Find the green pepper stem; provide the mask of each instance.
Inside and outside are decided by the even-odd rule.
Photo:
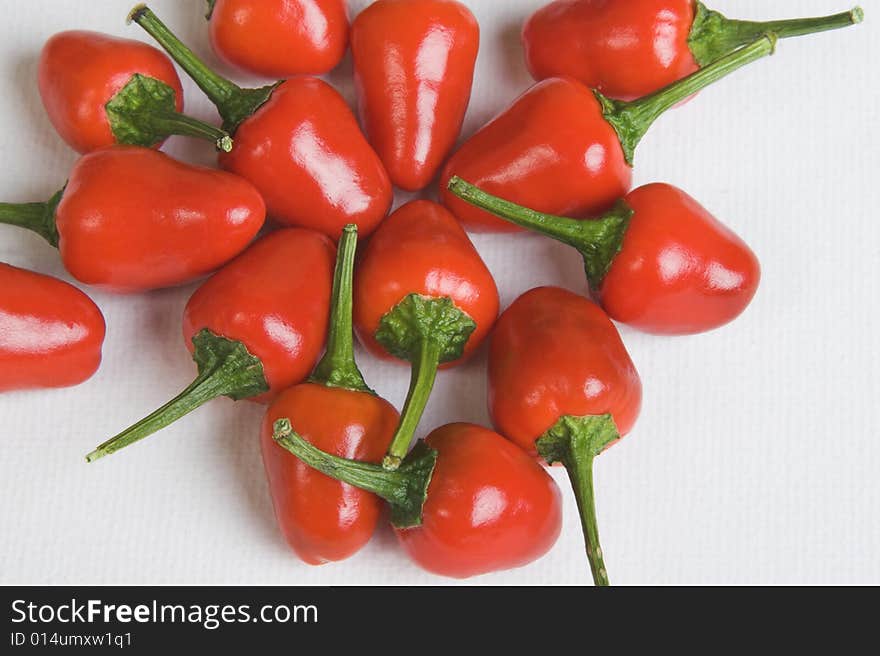
[[[86,456],[86,461],[90,463],[116,452],[161,430],[209,401],[226,394],[226,381],[218,368],[201,374],[183,391],[173,399],[143,419],[102,444]]]
[[[16,203],[0,203],[0,224],[12,225],[30,230],[41,236],[52,246],[58,247],[59,237],[56,225],[55,215],[57,207],[61,200],[64,189],[57,192],[48,202]]]
[[[226,102],[240,92],[241,88],[229,80],[214,72],[190,49],[177,38],[170,30],[152,11],[146,4],[139,4],[132,9],[126,22],[136,22],[160,44],[201,88],[213,103],[219,104]]]
[[[477,326],[471,317],[457,307],[450,297],[429,297],[412,292],[381,318],[375,334],[376,339],[391,355],[411,363],[412,367],[410,386],[399,425],[382,466],[391,471],[399,466],[412,440],[431,393],[439,364],[456,361],[463,356],[464,348]]]
[[[593,481],[593,464],[595,457],[612,443],[618,440],[620,436],[610,415],[580,417],[564,416],[536,442],[539,454],[550,464],[560,462],[566,468],[576,500],[581,520],[587,557],[594,581],[597,586],[610,586],[599,537]]]
[[[633,101],[621,101],[609,99],[598,91],[593,90],[602,107],[605,118],[614,128],[618,134],[627,162],[631,165],[636,147],[652,125],[664,112],[699,91],[739,69],[774,52],[776,41],[776,35],[769,33],[763,35],[751,44],[715,61],[702,69],[649,95]]]
[[[441,350],[440,346],[430,340],[422,340],[418,350],[418,356],[413,360],[409,390],[402,410],[400,422],[382,464],[386,470],[395,470],[400,466],[409,449],[420,421],[431,395],[438,371]]]
[[[514,224],[542,234],[573,247],[579,251],[584,258],[585,270],[591,286],[595,291],[599,289],[615,258],[622,248],[623,240],[634,212],[624,200],[620,201],[609,211],[597,219],[581,220],[538,212],[492,195],[454,175],[448,184],[449,191],[466,202]]]
[[[213,399],[224,395],[236,400],[253,397],[268,391],[269,386],[265,378],[261,361],[250,353],[242,342],[228,339],[205,329],[193,337],[194,352],[193,357],[199,368],[199,375],[185,390],[153,413],[99,446],[85,457],[88,463],[112,454],[159,431]]]
[[[331,302],[331,310],[326,352],[311,376],[311,381],[327,386],[372,393],[356,363],[354,351],[352,322],[354,261],[357,245],[357,226],[353,224],[345,225],[338,247]]]
[[[217,108],[224,122],[224,129],[233,135],[238,126],[268,100],[277,83],[258,89],[244,89],[210,69],[195,53],[179,40],[163,22],[144,4],[140,4],[133,8],[128,17],[128,22],[136,22],[159,43],[195,82]]]
[[[276,421],[273,426],[273,438],[277,444],[291,453],[309,466],[330,477],[375,494],[390,504],[392,524],[398,528],[410,528],[421,525],[422,511],[438,454],[421,442],[396,471],[388,471],[377,465],[343,458],[326,453],[308,442],[295,432],[289,419],[283,418]]]
[[[212,141],[217,149],[223,152],[231,152],[233,145],[233,140],[228,133],[217,127],[200,120],[179,112],[168,113],[162,112],[155,112],[144,118],[153,128],[157,134],[168,136],[175,135],[192,137]]]
[[[703,3],[698,1],[688,43],[694,58],[700,66],[705,66],[768,33],[772,33],[781,38],[790,38],[848,27],[863,22],[864,13],[861,7],[856,7],[849,11],[827,16],[761,22],[729,19],[719,12],[707,8]]]
[[[586,553],[595,585],[605,587],[610,585],[599,536],[595,500],[593,477],[593,456],[579,458],[573,458],[563,462],[569,477],[575,496],[581,521],[583,534],[585,539]]]
[[[171,135],[176,134],[211,140],[219,150],[229,152],[232,147],[232,141],[227,132],[177,111],[175,90],[161,80],[135,73],[126,85],[121,89],[105,104],[104,109],[116,143],[149,147],[155,146]]]

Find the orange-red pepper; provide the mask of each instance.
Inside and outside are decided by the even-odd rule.
[[[98,370],[102,357],[102,347],[105,334],[105,323],[102,313],[91,299],[72,285],[52,277],[0,263],[0,392],[36,388],[51,388],[73,386],[86,381]]]
[[[46,203],[0,204],[0,222],[27,228],[38,233],[59,250],[65,267],[78,281],[122,293],[143,291],[183,284],[209,274],[243,251],[261,228],[265,219],[265,205],[257,190],[244,179],[229,173],[182,163],[152,149],[130,146],[115,146],[88,153],[77,161],[64,188]]]
[[[269,78],[279,78],[302,74],[324,74],[334,68],[343,57],[348,43],[349,25],[345,0],[208,0],[209,35],[212,47],[220,58],[239,69]]]
[[[90,462],[115,452],[160,430],[214,398],[227,396],[235,400],[271,401],[280,392],[304,380],[314,366],[323,348],[327,326],[335,247],[325,235],[302,229],[283,229],[267,235],[201,285],[189,300],[184,313],[183,335],[200,372],[194,382],[175,398],[152,414],[101,445],[86,457]]]
[[[138,6],[130,17],[153,36],[200,87],[217,107],[224,121],[224,128],[235,138],[232,151],[220,155],[221,166],[250,180],[263,194],[271,218],[286,225],[311,228],[338,240],[346,224],[357,224],[361,236],[370,234],[386,215],[393,199],[391,184],[382,163],[363,135],[354,115],[340,94],[327,83],[315,77],[296,77],[258,89],[243,89],[210,70],[145,6]]]
[[[430,572],[448,577],[464,578],[523,566],[543,556],[555,543],[561,531],[561,496],[558,486],[534,458],[493,431],[471,424],[451,424],[438,428],[417,445],[395,472],[376,465],[341,458],[324,452],[302,439],[287,418],[276,421],[273,438],[282,446],[310,466],[328,475],[374,493],[389,502],[392,523],[402,546],[411,559]]]
[[[612,98],[630,100],[649,94],[690,74],[769,32],[785,38],[845,27],[861,22],[863,15],[861,8],[827,17],[761,22],[732,20],[694,0],[556,0],[536,11],[525,23],[522,36],[527,66],[537,81],[551,77],[572,77]]]
[[[429,201],[414,201],[398,209],[380,227],[369,242],[359,265],[355,284],[354,317],[355,328],[362,343],[377,356],[408,361],[413,365],[411,387],[402,413],[403,419],[389,451],[389,463],[398,463],[409,447],[433,386],[438,368],[441,364],[452,366],[479,346],[491,330],[499,310],[498,290],[493,277],[464,231],[452,215],[440,205]]]
[[[473,14],[462,4],[453,0],[378,0],[358,15],[352,26],[352,46],[355,79],[360,113],[366,134],[382,160],[393,183],[404,190],[420,190],[433,180],[458,138],[469,102],[479,44],[479,26]]]
[[[355,226],[348,226],[340,239],[334,283],[327,351],[308,381],[282,392],[270,406],[265,417],[261,434],[262,454],[278,523],[289,545],[303,561],[315,565],[346,559],[361,549],[373,534],[381,513],[382,503],[379,497],[316,471],[282,448],[273,439],[274,423],[288,417],[302,438],[321,450],[340,457],[379,463],[391,441],[399,419],[396,409],[367,386],[354,359],[352,324],[352,285],[357,234]]]
[[[161,51],[141,42],[94,32],[76,30],[58,33],[47,41],[41,52],[38,68],[39,91],[49,119],[61,137],[73,148],[81,153],[116,144],[158,146],[169,136],[175,134],[212,140],[221,151],[231,148],[231,139],[225,131],[182,114],[184,102],[182,85],[172,63]]]
[[[581,515],[588,557],[595,582],[599,585],[608,585],[608,578],[599,541],[592,480],[593,459],[630,430],[636,421],[641,406],[642,390],[640,378],[613,323],[599,307],[577,294],[559,288],[543,287],[524,293],[500,317],[491,338],[488,373],[490,414],[494,425],[499,432],[530,453],[539,455],[549,463],[561,462],[568,471]]]
[[[422,526],[415,528],[398,528],[396,532],[402,546],[411,559],[428,571],[450,577],[463,578],[520,567],[535,561],[550,550],[560,535],[562,523],[562,501],[558,485],[528,454],[492,431],[477,425],[458,423],[437,428],[425,440],[425,444],[437,452],[437,461],[424,505]]]
[[[690,95],[739,68],[773,52],[775,38],[769,35],[658,92],[631,102],[615,101],[571,78],[551,78],[536,84],[497,117],[472,136],[452,157],[445,167],[441,179],[442,201],[469,230],[503,232],[523,230],[455,197],[447,188],[451,177],[458,176],[489,193],[543,213],[578,217],[603,212],[630,189],[632,178],[632,161],[636,146],[655,120],[665,111]]]
[[[538,213],[487,194],[458,178],[452,178],[450,188],[455,195],[515,224],[549,236],[575,248],[583,255],[588,281],[610,317],[649,333],[675,335],[700,333],[725,325],[740,315],[754,298],[761,276],[758,259],[747,244],[684,192],[668,184],[649,184],[630,192],[609,212],[594,220],[579,220]]]

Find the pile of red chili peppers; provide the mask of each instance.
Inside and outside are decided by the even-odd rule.
[[[693,334],[720,328],[744,312],[760,284],[760,266],[749,246],[686,192],[662,182],[631,189],[633,159],[638,143],[659,116],[730,73],[774,52],[778,40],[860,23],[861,9],[826,17],[760,23],[729,19],[696,0],[558,0],[536,10],[522,28],[526,63],[537,82],[455,150],[472,90],[481,32],[472,11],[456,0],[376,0],[350,22],[345,0],[208,0],[210,45],[224,61],[256,77],[285,79],[243,89],[212,70],[144,4],[128,16],[163,48],[94,32],[70,31],[49,38],[39,59],[39,89],[48,117],[61,137],[82,155],[50,201],[0,205],[0,222],[34,230],[57,248],[69,274],[81,283],[129,295],[204,279],[185,307],[182,332],[197,367],[194,382],[165,405],[92,450],[89,463],[139,441],[219,396],[268,403],[260,442],[277,521],[293,553],[313,565],[350,558],[369,541],[387,506],[401,547],[420,567],[443,576],[466,577],[527,565],[550,550],[561,532],[563,495],[545,467],[559,462],[567,469],[581,518],[589,566],[597,586],[610,583],[598,534],[592,477],[594,458],[634,428],[642,401],[641,379],[613,322],[662,336]],[[0,391],[75,385],[89,379],[99,367],[105,328],[102,312],[81,290],[57,279],[0,263]],[[499,232],[527,230],[567,243],[582,255],[592,299],[555,287],[532,288],[500,313],[499,289],[466,231]],[[438,427],[414,444],[438,370],[458,365],[486,343],[490,428],[461,422]],[[371,389],[355,363],[354,335],[371,355],[410,363],[410,389],[401,412]],[[219,171],[174,160],[158,149],[173,134],[206,139],[218,150]],[[187,116],[175,62],[217,106],[218,126]],[[358,111],[320,76],[336,67],[351,47]],[[390,214],[395,188],[424,194]],[[439,203],[425,196],[439,178]]]

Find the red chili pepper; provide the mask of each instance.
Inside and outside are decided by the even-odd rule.
[[[232,174],[182,163],[152,149],[129,146],[116,146],[95,151],[80,158],[73,168],[66,186],[45,203],[0,204],[0,222],[27,228],[43,236],[50,244],[59,248],[65,267],[79,281],[118,292],[137,292],[183,284],[204,276],[221,266],[245,249],[264,223],[265,206],[257,190],[245,180]]]
[[[160,51],[142,42],[86,31],[67,31],[56,34],[47,41],[41,53],[38,70],[39,91],[50,121],[63,139],[73,148],[81,153],[116,144],[159,146],[167,137],[175,134],[202,138],[214,141],[218,149],[230,150],[233,142],[225,131],[182,114],[183,104],[183,89],[172,62]]]
[[[337,240],[346,224],[356,224],[362,236],[370,234],[385,217],[393,199],[391,184],[382,163],[361,132],[355,117],[340,94],[319,78],[298,77],[257,89],[243,89],[211,71],[145,6],[138,6],[130,16],[159,42],[217,106],[227,131],[236,138],[232,152],[220,154],[220,162],[223,167],[248,179],[261,191],[271,217],[284,224],[315,229]]]
[[[536,84],[501,114],[475,134],[454,154],[445,167],[441,184],[443,202],[469,230],[503,232],[522,230],[456,198],[447,188],[450,179],[457,175],[490,193],[541,212],[560,215],[581,216],[605,211],[631,187],[633,154],[640,140],[659,116],[680,101],[735,70],[773,52],[775,37],[769,35],[656,93],[631,102],[614,101],[572,79],[552,78]]]
[[[629,100],[649,94],[686,76],[770,32],[781,38],[792,37],[846,27],[862,21],[863,15],[861,8],[831,16],[766,22],[732,20],[694,0],[560,0],[548,4],[534,13],[525,23],[522,37],[528,68],[537,81],[551,77],[571,77],[615,99]]]
[[[400,427],[389,452],[388,466],[395,466],[407,452],[431,391],[440,363],[452,366],[479,346],[488,334],[498,314],[499,298],[495,281],[465,232],[451,214],[441,206],[429,201],[414,201],[398,209],[379,228],[368,244],[359,266],[355,286],[354,321],[357,334],[368,350],[380,357],[392,357],[412,363],[412,379]]]
[[[592,479],[593,458],[630,431],[639,413],[642,395],[640,378],[614,325],[599,307],[580,296],[561,288],[544,287],[529,291],[516,300],[501,316],[491,337],[489,363],[489,410],[494,425],[499,432],[532,454],[539,454],[550,464],[561,462],[568,471],[581,515],[589,561],[596,585],[608,585],[608,580],[598,537]]]
[[[449,577],[464,578],[523,566],[543,556],[555,543],[561,531],[561,496],[557,484],[532,457],[494,432],[476,425],[459,423],[440,427],[416,446],[397,471],[388,471],[379,466],[340,458],[320,451],[297,435],[289,421],[283,419],[276,423],[274,439],[304,462],[324,473],[374,493],[389,502],[392,521],[400,542],[411,559],[428,571]]]
[[[693,334],[715,329],[732,321],[746,309],[757,291],[761,276],[759,260],[744,242],[686,193],[670,185],[657,183],[643,186],[627,194],[614,209],[597,219],[584,221],[538,213],[489,195],[460,179],[454,177],[449,186],[455,195],[517,225],[542,233],[577,249],[583,255],[588,281],[611,318],[650,333],[672,335]]]
[[[383,162],[393,183],[402,189],[414,191],[424,188],[433,180],[458,138],[469,102],[479,44],[479,26],[473,14],[462,4],[453,0],[379,0],[360,13],[352,25],[352,46],[355,79],[361,117],[367,135]]]
[[[207,280],[191,297],[184,312],[183,334],[200,372],[193,383],[163,407],[98,447],[86,459],[90,462],[111,454],[160,430],[214,398],[227,396],[235,400],[269,401],[283,390],[304,380],[314,366],[322,350],[327,326],[335,248],[327,237],[316,232],[299,229],[284,229],[261,238],[245,252]]]
[[[208,13],[210,41],[216,54],[228,63],[245,71],[269,78],[286,77],[301,74],[324,74],[335,68],[344,55],[348,42],[349,25],[345,0],[208,0]]]
[[[36,388],[53,388],[77,385],[89,379],[97,370],[101,362],[105,325],[102,313],[91,299],[75,287],[55,278],[0,263],[0,392]]]
[[[352,329],[352,283],[357,235],[355,226],[348,226],[340,240],[334,284],[327,352],[307,382],[282,392],[268,409],[263,425],[261,441],[263,457],[278,522],[291,548],[307,563],[316,565],[348,558],[361,549],[371,538],[381,514],[381,500],[372,494],[319,473],[277,445],[273,439],[274,423],[286,417],[295,424],[301,437],[318,448],[337,456],[369,462],[380,462],[392,438],[399,419],[396,409],[367,386],[355,362]]]

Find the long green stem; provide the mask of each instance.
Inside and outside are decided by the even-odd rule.
[[[620,200],[610,211],[598,218],[589,220],[581,220],[542,213],[494,196],[456,176],[448,182],[448,188],[453,194],[471,204],[512,223],[550,237],[577,249],[583,257],[588,280],[593,289],[598,289],[620,250],[631,218],[634,212],[624,200]]]
[[[354,263],[357,244],[357,225],[350,224],[345,226],[339,242],[331,302],[331,309],[326,352],[311,376],[311,381],[328,386],[373,393],[365,381],[355,361],[352,320]]]
[[[413,438],[431,393],[439,364],[460,359],[471,335],[476,328],[475,322],[448,297],[439,298],[410,294],[382,317],[375,335],[378,342],[391,354],[412,364],[410,387],[399,425],[383,463],[385,469],[392,470],[399,466]]]
[[[42,236],[50,245],[57,247],[60,242],[55,219],[55,213],[63,195],[64,189],[57,192],[48,202],[16,203],[0,203],[0,223],[28,229]]]
[[[610,415],[577,417],[565,416],[537,441],[538,452],[549,464],[562,463],[567,471],[577,503],[585,542],[586,554],[594,581],[597,586],[606,586],[610,584],[599,537],[593,481],[593,463],[596,456],[620,437],[615,425]]]
[[[346,459],[326,453],[308,442],[295,432],[289,419],[284,418],[276,421],[273,427],[273,439],[281,446],[311,467],[330,477],[377,495],[389,503],[392,523],[396,528],[412,528],[422,524],[422,511],[438,454],[422,441],[417,445],[396,471],[389,471],[378,465]]]
[[[228,152],[232,149],[232,140],[228,133],[216,127],[178,112],[176,93],[168,84],[155,78],[136,73],[131,78],[128,83],[109,100],[104,107],[109,124],[117,143],[150,147],[154,146],[173,134],[196,137],[213,141],[218,149]]]
[[[585,538],[586,553],[595,585],[604,587],[610,584],[599,537],[593,480],[593,457],[586,457],[581,459],[573,458],[563,463],[568,473],[575,496],[581,520],[583,534]]]
[[[667,110],[699,91],[748,64],[772,54],[775,48],[776,38],[774,34],[765,34],[749,45],[718,60],[687,77],[680,80],[649,95],[633,101],[621,101],[609,99],[597,91],[593,91],[602,106],[605,118],[617,131],[627,161],[632,165],[635,149],[653,123]]]
[[[256,89],[244,89],[213,71],[170,31],[165,24],[143,3],[133,8],[128,17],[129,22],[136,22],[160,44],[203,91],[217,108],[224,122],[224,129],[232,135],[241,123],[249,117],[263,104],[267,101],[279,83]]]
[[[696,2],[695,16],[688,41],[690,49],[699,65],[704,66],[755,40],[765,33],[772,33],[781,38],[790,38],[848,27],[862,22],[865,14],[860,6],[849,11],[827,16],[768,21],[761,22],[729,19],[719,12],[709,9],[701,2]]]
[[[189,386],[173,399],[143,419],[102,444],[86,456],[86,461],[90,463],[116,452],[161,430],[211,400],[223,395],[226,390],[226,382],[219,368],[201,373]]]
[[[87,462],[92,462],[118,451],[155,433],[213,399],[222,396],[227,396],[236,400],[253,397],[269,390],[260,360],[249,352],[243,343],[217,335],[206,329],[193,337],[194,352],[193,357],[199,367],[199,375],[183,392],[148,416],[102,444],[85,457]]]
[[[432,392],[438,370],[440,358],[440,348],[432,342],[427,340],[422,342],[419,351],[419,355],[413,362],[409,389],[401,414],[401,420],[399,424],[383,462],[383,467],[388,470],[393,470],[399,467],[408,452],[418,426]]]
[[[156,131],[167,136],[173,135],[186,136],[212,141],[217,149],[226,152],[231,152],[233,145],[233,141],[229,134],[223,130],[200,120],[178,112],[172,113],[154,113],[148,119]]]
[[[126,22],[135,22],[151,35],[174,59],[198,85],[214,104],[219,104],[227,101],[236,95],[241,89],[237,85],[213,71],[190,49],[177,38],[171,31],[152,11],[146,4],[139,4],[132,9]]]

